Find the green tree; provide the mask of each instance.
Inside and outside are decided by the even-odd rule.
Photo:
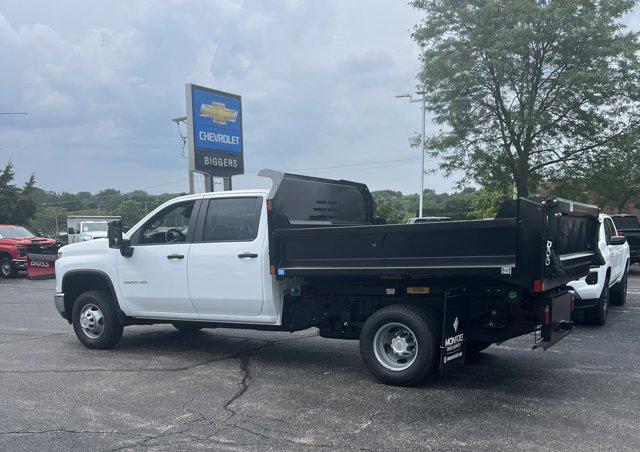
[[[405,223],[406,219],[401,210],[397,208],[397,205],[392,201],[388,199],[381,199],[377,204],[377,212],[379,217],[385,219],[387,223],[392,224]]]
[[[28,226],[32,232],[40,236],[56,238],[58,233],[66,231],[66,218],[67,214],[65,210],[57,207],[41,207],[38,208],[34,217],[29,221]],[[58,226],[59,231],[56,228],[56,223]]]
[[[117,214],[121,216],[123,225],[127,227],[131,227],[144,217],[145,213],[144,207],[142,206],[140,202],[133,200],[123,200],[120,204],[117,210]]]
[[[36,209],[32,197],[35,188],[35,177],[33,174],[22,188],[17,186],[13,183],[15,175],[12,163],[10,161],[0,173],[0,223],[17,224],[27,224],[30,218],[34,216]]]
[[[578,162],[591,151],[613,145],[639,127],[640,78],[639,45],[637,35],[626,30],[619,19],[636,5],[633,0],[464,0],[415,0],[410,3],[425,14],[425,19],[412,33],[421,48],[422,69],[419,75],[420,87],[426,89],[429,107],[434,113],[436,122],[444,127],[439,134],[427,143],[432,155],[441,158],[443,171],[448,175],[462,169],[468,178],[507,196],[514,184],[519,196],[525,196],[537,188],[542,179],[567,162]]]
[[[632,136],[621,142],[619,146],[606,148],[596,153],[592,153],[586,156],[580,165],[568,165],[558,176],[550,180],[550,192],[563,197],[593,203],[612,212],[619,213],[623,212],[626,204],[630,201],[640,204],[640,149],[637,144],[637,138]]]

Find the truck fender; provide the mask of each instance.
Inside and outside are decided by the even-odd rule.
[[[127,319],[126,314],[121,310],[116,292],[112,281],[108,274],[102,271],[93,269],[91,270],[75,269],[65,273],[62,280],[62,291],[65,295],[64,304],[65,302],[65,311],[68,317],[67,320],[71,322],[72,305],[79,294],[89,290],[103,290],[111,295],[111,299],[115,310],[121,323],[125,324]]]

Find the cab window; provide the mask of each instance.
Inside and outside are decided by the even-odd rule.
[[[230,241],[252,241],[257,237],[262,203],[262,199],[258,197],[248,197],[244,198],[230,198],[214,199],[210,200],[207,212],[204,226],[203,237],[203,242]]]
[[[149,220],[138,230],[132,240],[132,243],[136,245],[145,244],[160,244],[179,243],[186,242],[189,226],[195,202],[192,201],[188,202],[175,204],[164,209]]]
[[[604,224],[605,236],[607,244],[611,243],[610,242],[611,237],[617,235],[615,228],[611,220],[607,218],[605,218],[603,222]]]

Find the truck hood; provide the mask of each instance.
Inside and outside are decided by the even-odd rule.
[[[99,250],[108,250],[108,240],[86,240],[88,241],[79,242],[71,244],[65,245],[58,251],[64,255],[79,255],[89,253],[93,253]]]

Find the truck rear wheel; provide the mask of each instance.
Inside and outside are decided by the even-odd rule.
[[[123,327],[120,323],[117,317],[111,296],[103,291],[96,290],[85,292],[79,295],[73,306],[72,313],[72,321],[75,333],[78,338],[86,347],[94,349],[106,349],[110,348],[120,340],[123,332]]]
[[[418,384],[436,371],[439,360],[439,340],[440,336],[438,323],[430,312],[416,307],[404,305],[392,305],[380,309],[370,316],[364,324],[360,337],[360,351],[365,365],[375,377],[385,384],[400,386],[406,386]]]

